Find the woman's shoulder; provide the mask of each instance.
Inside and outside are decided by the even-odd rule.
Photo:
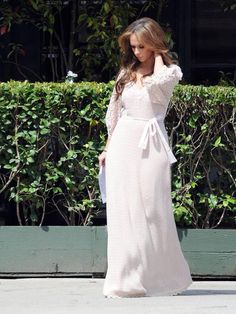
[[[126,70],[124,68],[120,68],[116,76],[116,81],[117,81],[125,74]]]
[[[181,80],[183,75],[182,71],[179,65],[173,63],[169,65],[163,65],[159,72],[159,73],[156,74],[161,76],[169,78],[173,77],[178,79]]]
[[[178,81],[182,79],[183,75],[182,71],[179,65],[172,63],[174,64],[167,65],[163,65],[157,72],[152,74],[152,75],[145,77],[145,82],[148,84],[153,83],[155,83],[153,82],[162,84],[166,82],[173,81]]]

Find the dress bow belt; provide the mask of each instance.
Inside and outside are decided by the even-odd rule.
[[[150,137],[155,135],[158,134],[161,141],[167,154],[170,164],[175,163],[177,160],[172,152],[170,147],[166,140],[160,127],[158,121],[162,121],[164,120],[164,116],[160,115],[157,116],[147,121],[140,139],[138,147],[139,147],[145,150],[147,146],[148,141]]]

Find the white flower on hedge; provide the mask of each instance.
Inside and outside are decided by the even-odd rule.
[[[75,73],[71,71],[69,71],[67,72],[66,81],[72,83],[73,83],[75,78],[79,76]]]

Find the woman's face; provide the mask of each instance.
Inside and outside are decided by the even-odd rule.
[[[154,54],[152,50],[148,48],[142,43],[140,42],[135,34],[131,34],[130,39],[130,45],[134,54],[138,60],[142,63],[145,62],[154,56]]]

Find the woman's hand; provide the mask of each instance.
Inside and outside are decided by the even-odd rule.
[[[108,137],[106,142],[106,146],[105,144],[103,152],[99,155],[98,160],[99,158],[99,169],[100,167],[105,165],[106,153],[110,142],[110,138]]]
[[[106,151],[104,151],[99,155],[98,160],[99,158],[99,168],[102,166],[106,165],[105,164],[106,155]]]
[[[154,57],[161,57],[161,54],[159,52],[155,51],[154,52]]]

